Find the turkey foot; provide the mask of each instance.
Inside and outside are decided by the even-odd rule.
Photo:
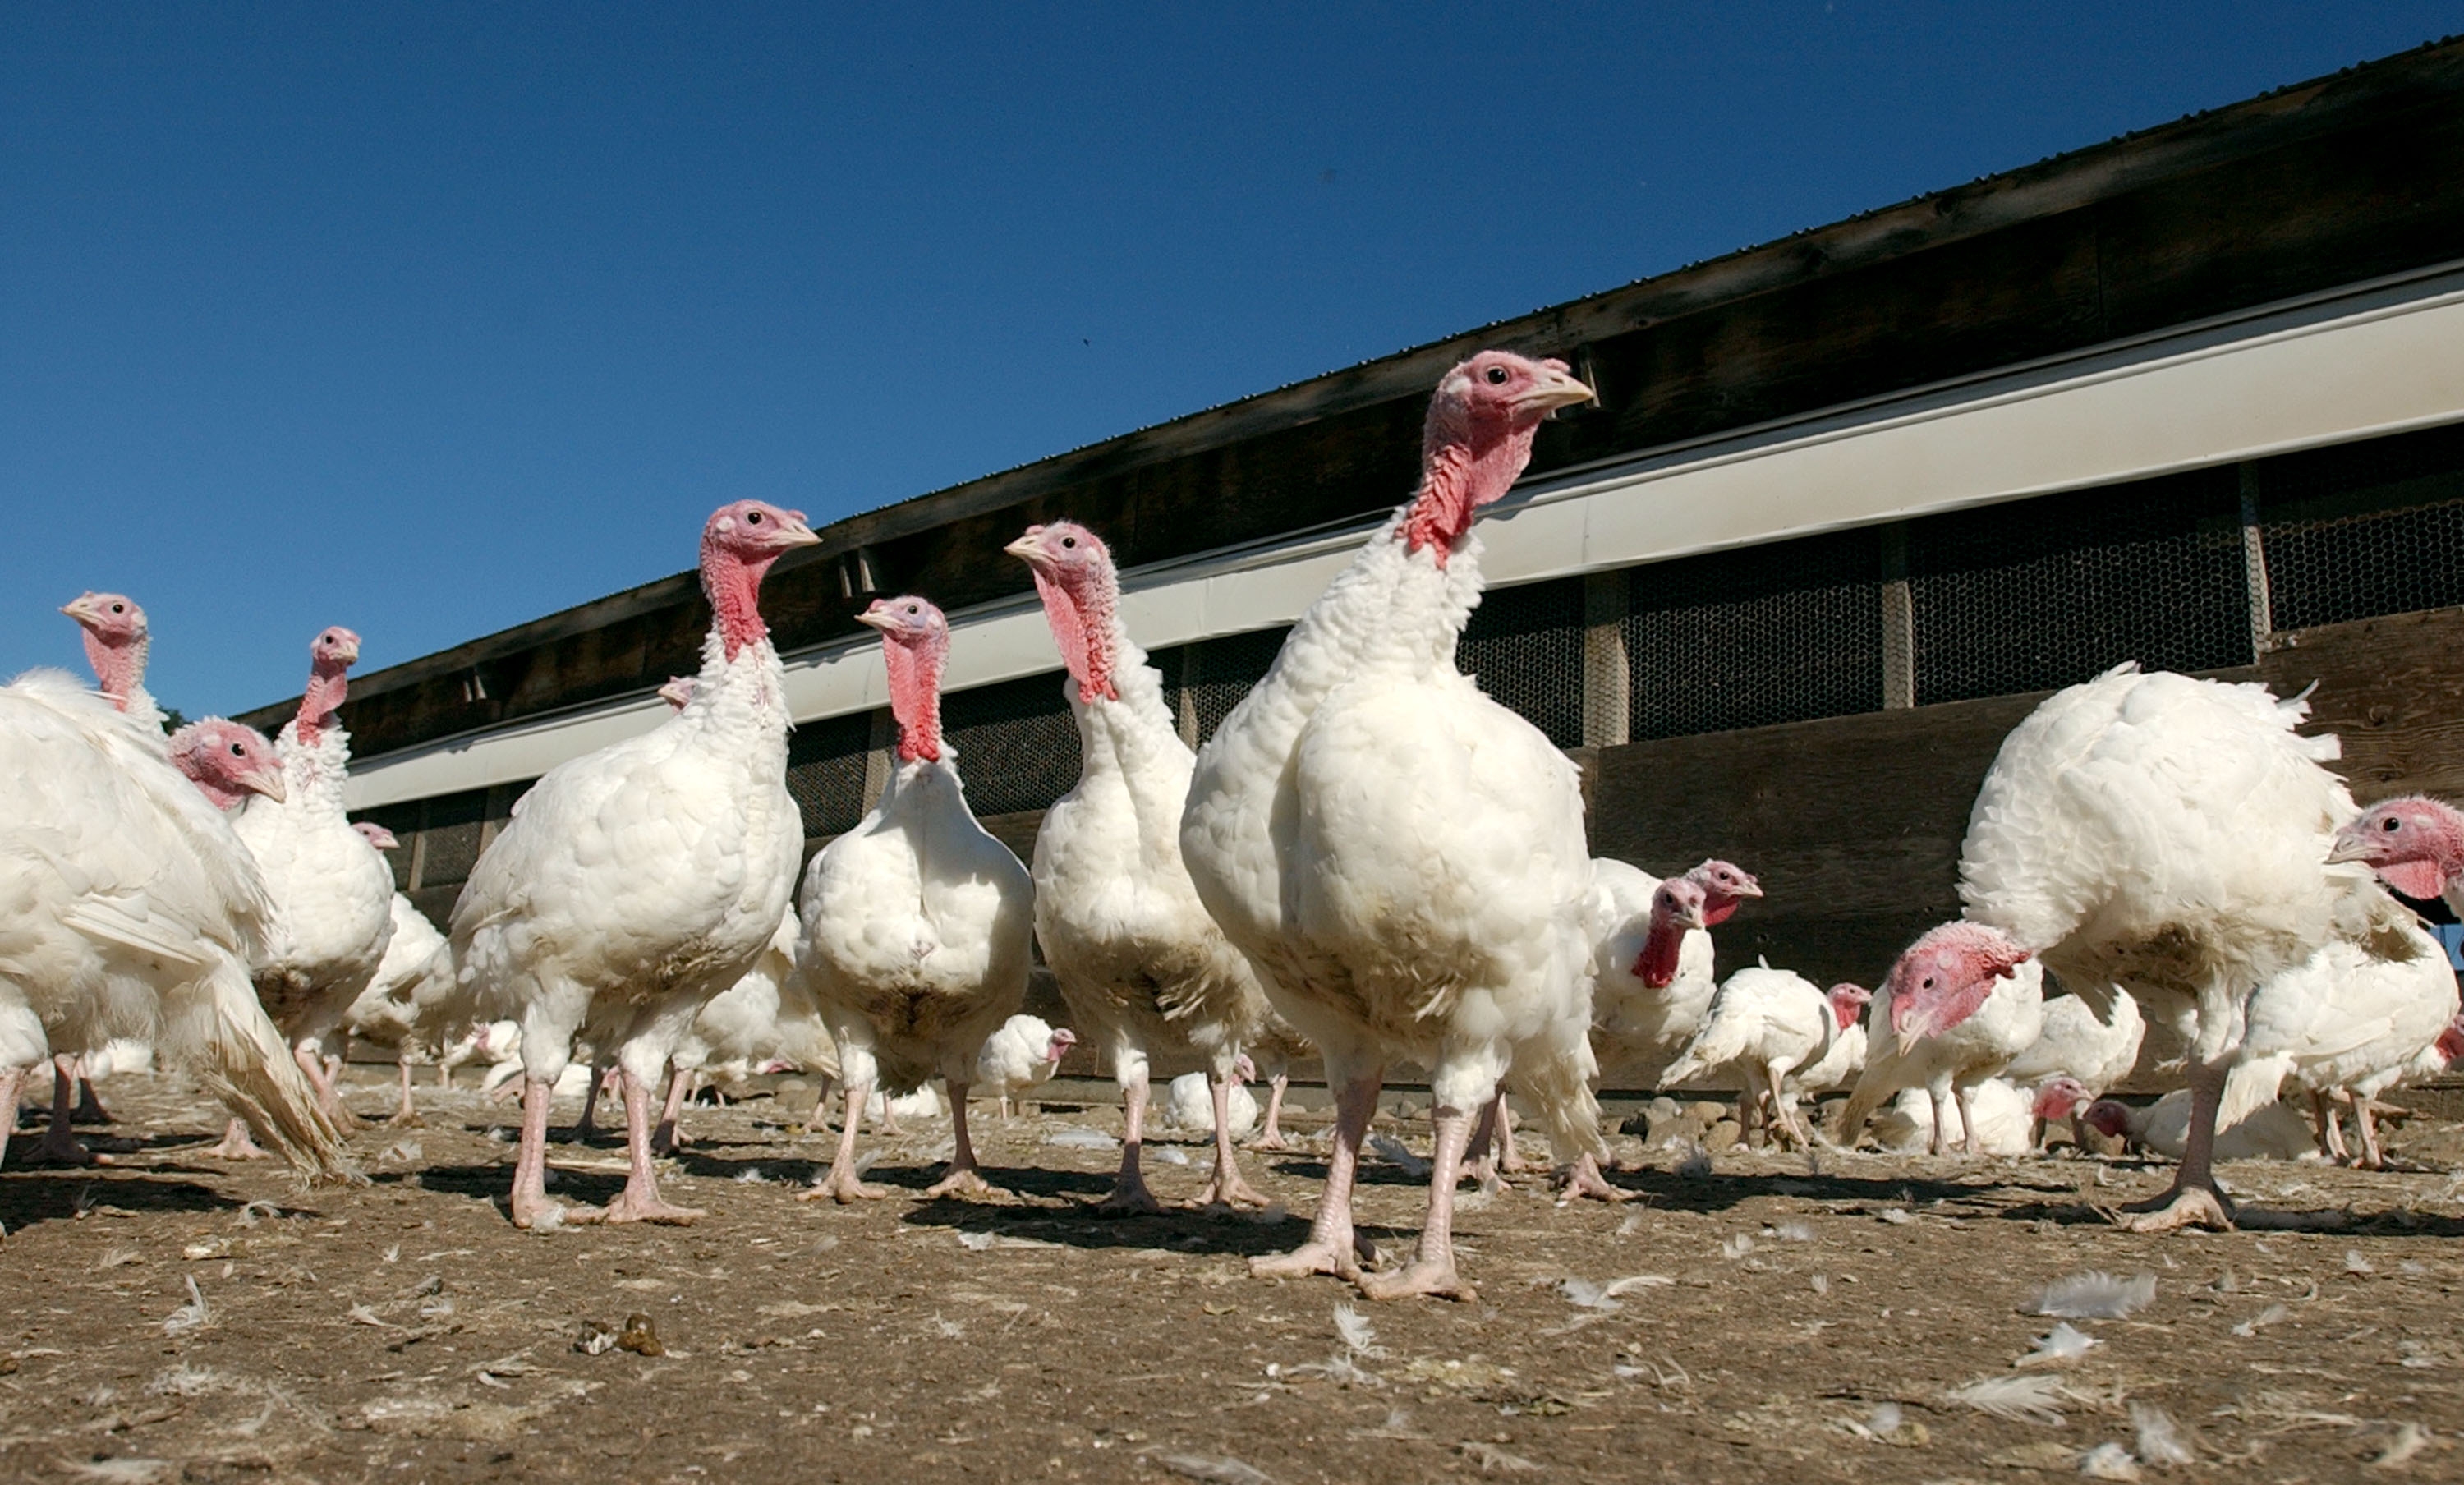
[[[1288,1081],[1287,1075],[1278,1074],[1270,1079],[1268,1099],[1262,1130],[1247,1145],[1253,1150],[1271,1151],[1288,1150],[1294,1147],[1285,1137],[1280,1126],[1280,1115]]]
[[[706,1214],[700,1209],[677,1207],[661,1199],[652,1162],[650,1116],[652,1089],[628,1067],[621,1069],[630,1169],[626,1188],[605,1208],[604,1220],[608,1223],[650,1222],[675,1224],[689,1223]]]
[[[1621,1203],[1634,1199],[1635,1193],[1608,1183],[1594,1158],[1586,1152],[1565,1170],[1559,1202],[1563,1206],[1577,1198],[1586,1198],[1612,1203]]]
[[[80,1072],[77,1077],[78,1100],[72,1114],[72,1122],[82,1125],[107,1125],[117,1122],[100,1103],[91,1081]]]
[[[1374,1249],[1360,1239],[1352,1221],[1351,1204],[1359,1148],[1373,1114],[1380,1078],[1376,1073],[1336,1082],[1334,1137],[1326,1182],[1308,1241],[1288,1254],[1252,1258],[1249,1268],[1254,1277],[1279,1277],[1326,1274],[1357,1282],[1362,1261],[1374,1261]]]
[[[923,1193],[928,1198],[960,1194],[988,1194],[993,1188],[980,1174],[973,1149],[967,1122],[967,1083],[949,1079],[947,1086],[954,1122],[954,1156],[940,1180]]]
[[[1122,1160],[1113,1190],[1094,1209],[1099,1215],[1143,1215],[1158,1213],[1163,1209],[1144,1183],[1142,1172],[1143,1122],[1150,1093],[1148,1079],[1141,1062],[1135,1074],[1124,1080],[1125,1126]]]
[[[856,1168],[855,1150],[857,1132],[870,1086],[869,1080],[844,1084],[845,1111],[838,1146],[827,1177],[798,1196],[799,1201],[832,1200],[845,1206],[858,1201],[885,1199],[889,1194],[886,1189],[863,1185]],[[816,1121],[818,1126],[820,1111],[817,1107]]]
[[[271,1158],[270,1153],[255,1144],[245,1122],[237,1119],[230,1119],[223,1141],[203,1152],[209,1158],[231,1160],[259,1160]]]
[[[1436,1131],[1428,1208],[1415,1256],[1404,1268],[1391,1273],[1363,1274],[1356,1281],[1365,1297],[1381,1301],[1423,1295],[1470,1302],[1477,1298],[1475,1291],[1457,1274],[1451,1240],[1455,1191],[1469,1133],[1470,1119],[1462,1109],[1442,1104],[1432,1111]]]
[[[1288,1253],[1255,1257],[1250,1260],[1250,1273],[1257,1277],[1291,1277],[1327,1274],[1356,1282],[1362,1279],[1358,1254],[1353,1242],[1331,1243],[1313,1238]]]
[[[2224,1232],[2234,1230],[2232,1205],[2221,1194],[2206,1186],[2178,1186],[2159,1198],[2104,1211],[2117,1227],[2139,1233],[2168,1233],[2195,1226]]]
[[[672,1154],[690,1142],[680,1124],[681,1109],[689,1094],[691,1074],[679,1066],[673,1070],[662,1114],[652,1138],[651,1146],[654,1153],[664,1155]]]
[[[1210,1073],[1209,1081],[1214,1116],[1215,1164],[1211,1180],[1192,1205],[1198,1208],[1219,1206],[1262,1208],[1268,1205],[1267,1198],[1247,1184],[1241,1173],[1229,1129],[1229,1100],[1234,1075],[1233,1072]]]
[[[411,1089],[412,1079],[410,1063],[404,1061],[399,1064],[400,1081],[400,1097],[397,1111],[385,1122],[391,1127],[416,1127],[424,1124],[413,1103]]]
[[[1497,1149],[1496,1171],[1502,1175],[1532,1173],[1542,1168],[1538,1164],[1525,1159],[1520,1155],[1515,1135],[1515,1120],[1505,1096],[1502,1092],[1494,1101],[1497,1119]]]

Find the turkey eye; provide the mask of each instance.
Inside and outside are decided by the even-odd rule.
[[[1507,379],[1507,374],[1505,368],[1501,366],[1491,366],[1486,373],[1486,379],[1492,385],[1504,385]]]
[[[748,512],[745,519],[748,524],[759,524],[763,518],[759,511]]]
[[[1934,987],[1935,982],[1932,977],[1926,977],[1921,983],[1921,988],[1929,990]]]
[[[116,603],[112,605],[111,611],[116,614],[122,613],[125,611],[124,605]]]
[[[2399,820],[2390,818],[2384,822],[2383,829],[2388,832],[2393,832],[2401,829],[2401,824]]]
[[[231,752],[235,757],[245,757],[246,750],[244,744],[235,742],[231,745]]]
[[[1077,546],[1074,537],[1066,537],[1062,539],[1061,545],[1066,549],[1073,549]]]

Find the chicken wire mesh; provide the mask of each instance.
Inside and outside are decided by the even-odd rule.
[[[980,816],[1045,809],[1078,781],[1081,753],[1076,724],[1063,691],[1064,673],[1056,672],[951,694],[943,701],[944,735],[957,752],[971,808]]]
[[[2267,460],[2254,470],[2274,630],[2289,630],[2464,603],[2464,429],[2449,428],[2355,443]]]
[[[1883,702],[1879,535],[1868,528],[1648,565],[1632,569],[1623,631],[1630,679],[1629,734],[1636,741],[1747,728],[1880,709]]]
[[[1533,723],[1555,744],[1568,748],[1582,742],[1583,698],[1583,584],[1576,578],[1488,590],[1471,615],[1457,649],[1457,667],[1476,679],[1486,694]]]
[[[1195,646],[1195,657],[1184,659],[1178,675],[1186,677],[1183,685],[1197,720],[1199,742],[1209,739],[1238,703],[1271,668],[1290,629],[1287,627],[1206,639]],[[1165,670],[1167,687],[1175,682],[1176,671]]]
[[[805,838],[837,835],[854,827],[864,815],[867,761],[871,730],[871,713],[858,713],[800,723],[790,736],[786,784],[799,808]]]
[[[2236,472],[2227,467],[1921,519],[1906,526],[1906,566],[1914,639],[1914,699],[1920,704],[2050,690],[2085,680],[2122,661],[2137,660],[2149,670],[2201,671],[2251,664],[2254,658]]]

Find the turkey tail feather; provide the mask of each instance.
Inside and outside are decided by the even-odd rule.
[[[1571,1022],[1561,1023],[1550,1041],[1525,1050],[1529,1061],[1519,1056],[1511,1076],[1515,1090],[1548,1129],[1553,1158],[1562,1164],[1584,1153],[1602,1163],[1612,1156],[1601,1131],[1600,1110],[1592,1084],[1597,1069],[1585,1024]]]
[[[165,1044],[180,1053],[211,1092],[249,1125],[253,1135],[312,1183],[363,1180],[348,1163],[341,1135],[322,1109],[316,1091],[293,1058],[290,1048],[264,1010],[245,971],[233,961],[228,960],[165,1004]]]
[[[2276,1054],[2235,1063],[2228,1073],[2216,1119],[2218,1133],[2230,1129],[2278,1098],[2284,1079],[2294,1071],[2294,1058],[2288,1054]]]

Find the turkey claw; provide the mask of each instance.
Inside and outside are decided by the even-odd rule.
[[[1099,1216],[1132,1216],[1159,1214],[1163,1208],[1150,1191],[1139,1186],[1119,1186],[1093,1208]]]
[[[833,1200],[842,1205],[851,1204],[858,1201],[886,1199],[890,1193],[885,1188],[866,1185],[851,1175],[843,1180],[838,1177],[834,1168],[831,1177],[796,1195],[799,1201]]]
[[[1416,1261],[1394,1273],[1359,1274],[1355,1281],[1365,1297],[1384,1301],[1419,1296],[1447,1298],[1469,1304],[1478,1298],[1472,1286],[1462,1280],[1450,1261],[1442,1264]]]
[[[2099,1208],[2116,1226],[2133,1232],[2161,1234],[2197,1226],[2221,1232],[2235,1230],[2231,1204],[2216,1192],[2202,1186],[2186,1186],[2166,1194],[2152,1202],[2136,1204],[2118,1209]]]
[[[1191,1210],[1218,1207],[1240,1208],[1262,1208],[1271,1205],[1270,1200],[1235,1174],[1228,1182],[1221,1179],[1211,1180],[1206,1187],[1187,1205]]]
[[[607,1205],[603,1220],[609,1224],[643,1222],[671,1225],[687,1225],[708,1214],[704,1209],[677,1207],[654,1196],[637,1199],[625,1192]]]
[[[1250,1272],[1254,1277],[1293,1277],[1327,1274],[1356,1282],[1363,1277],[1353,1246],[1339,1248],[1312,1240],[1288,1253],[1255,1257],[1250,1260]]]
[[[942,1178],[925,1190],[923,1194],[927,1199],[960,1194],[976,1195],[990,1194],[994,1188],[974,1166],[949,1169]]]

